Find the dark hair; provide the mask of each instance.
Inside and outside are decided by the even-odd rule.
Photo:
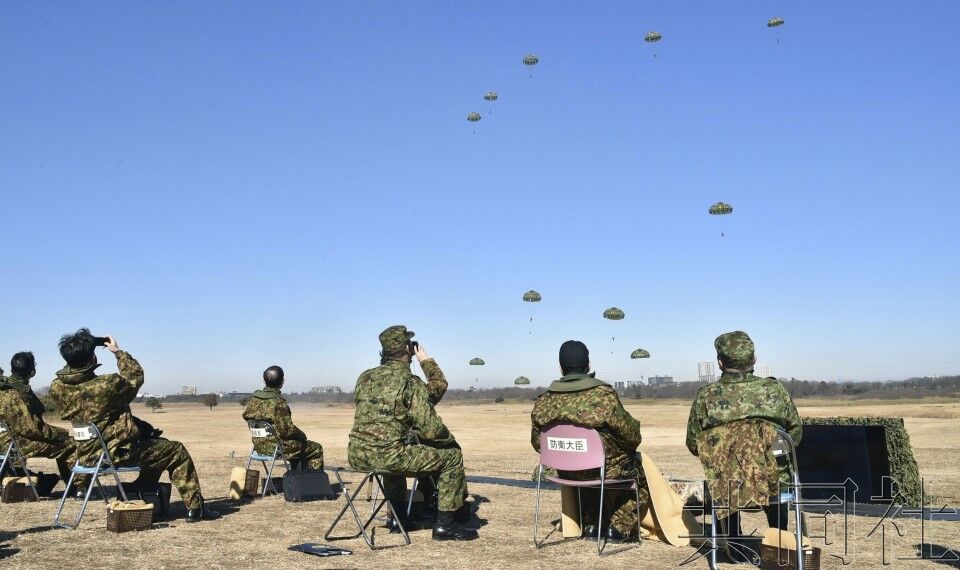
[[[395,351],[386,354],[382,349],[379,353],[381,366],[389,361],[394,360],[398,361],[403,359],[405,356],[413,354],[410,343]]]
[[[18,352],[11,358],[11,371],[13,375],[22,378],[29,378],[35,371],[35,359],[32,352]]]
[[[589,358],[589,352],[585,344],[580,341],[570,340],[563,343],[560,348],[559,355],[559,361],[561,369],[563,375],[578,373],[588,373],[590,365]]]
[[[282,386],[284,379],[284,374],[283,370],[280,366],[274,365],[266,369],[263,374],[263,379],[266,387],[278,389]]]
[[[586,366],[568,369],[561,366],[561,371],[564,376],[571,374],[585,374],[589,373],[590,369],[589,364]]]
[[[62,336],[59,343],[60,353],[70,368],[77,368],[85,366],[93,360],[96,347],[104,344],[106,340],[104,337],[94,337],[87,328],[81,328],[75,333]]]

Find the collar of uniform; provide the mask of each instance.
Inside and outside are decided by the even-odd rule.
[[[262,388],[264,389],[256,390],[253,394],[253,396],[260,399],[276,399],[281,397],[281,393],[280,389],[269,387]]]
[[[755,378],[752,373],[747,372],[743,373],[737,372],[728,372],[726,371],[721,374],[719,381],[723,383],[738,383],[751,381]]]
[[[411,363],[398,360],[391,360],[393,359],[387,361],[384,365],[393,368],[403,369],[409,371],[411,370]]]
[[[580,391],[599,386],[604,386],[609,385],[595,377],[595,373],[586,374],[582,373],[575,373],[566,375],[553,382],[548,389],[551,392],[573,392]]]
[[[15,375],[12,375],[3,379],[4,382],[14,388],[21,389],[29,388],[29,380],[19,377]]]
[[[98,363],[79,368],[73,368],[66,366],[56,373],[57,378],[67,384],[77,384],[92,379],[96,377],[96,370],[101,364]]]

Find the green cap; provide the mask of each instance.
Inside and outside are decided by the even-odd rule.
[[[406,346],[409,341],[416,334],[412,331],[408,331],[405,325],[394,325],[386,329],[380,333],[379,338],[384,354],[391,354],[399,351]]]
[[[737,371],[746,372],[752,369],[755,362],[754,344],[746,332],[740,331],[733,331],[718,336],[714,342],[719,360],[726,368]]]

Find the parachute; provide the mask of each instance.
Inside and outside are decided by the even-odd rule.
[[[485,365],[485,361],[480,358],[477,357],[470,360],[469,363],[471,365],[477,366],[481,365]]]
[[[650,353],[642,348],[638,348],[631,353],[630,357],[633,359],[650,358]]]
[[[481,120],[481,114],[476,112],[471,112],[467,114],[466,119],[470,122],[477,122]]]
[[[603,318],[611,320],[621,320],[625,318],[625,313],[620,309],[616,307],[612,307],[607,309],[603,313]]]
[[[708,213],[712,215],[725,215],[729,214],[733,212],[733,208],[731,205],[724,202],[718,202],[709,207]]]
[[[530,66],[531,68],[539,63],[539,57],[533,54],[528,54],[522,58],[522,63],[527,66]],[[528,78],[532,79],[532,68]]]
[[[514,384],[517,385],[528,385],[530,384],[530,380],[524,376],[520,376],[514,380]]]
[[[774,28],[774,27],[778,27],[784,24],[784,20],[783,19],[779,17],[774,17],[776,18],[771,18],[767,23],[767,27]]]
[[[498,99],[498,95],[496,92],[492,91],[488,91],[488,92],[484,94],[484,100],[492,102],[492,101],[496,101]]]
[[[534,290],[529,290],[523,294],[522,299],[525,302],[535,303],[540,302],[542,297],[540,293]],[[529,318],[530,330],[528,330],[528,334],[532,334],[532,324],[533,320],[532,309],[531,307],[531,314]]]
[[[620,309],[616,307],[610,307],[603,312],[603,318],[610,320],[617,321],[621,320],[625,318],[625,313]],[[611,336],[612,343],[615,344],[615,336],[613,333]],[[613,347],[611,347],[611,355],[614,355]]]
[[[710,215],[727,215],[733,213],[733,208],[731,205],[724,202],[718,202],[709,207],[708,211]],[[720,237],[725,237],[724,232],[722,232]]]
[[[649,31],[644,36],[644,41],[648,43],[653,44],[661,40],[663,36],[659,32],[653,31]],[[656,53],[654,50],[653,55],[655,59]]]

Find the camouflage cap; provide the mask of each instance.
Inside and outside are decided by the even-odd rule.
[[[716,338],[714,344],[721,363],[727,368],[745,372],[751,370],[755,362],[754,344],[746,332],[740,331],[733,331],[721,335]]]
[[[386,329],[380,333],[379,338],[384,354],[391,354],[400,351],[409,341],[416,334],[412,331],[408,331],[405,325],[394,325]]]

